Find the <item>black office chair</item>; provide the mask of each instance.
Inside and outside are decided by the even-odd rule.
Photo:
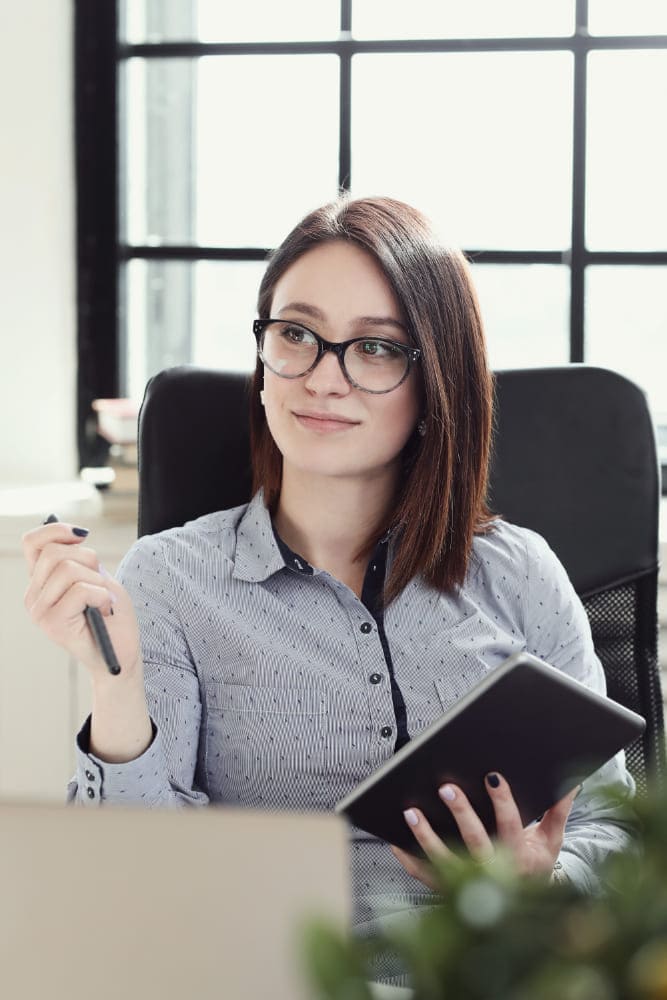
[[[610,696],[643,715],[647,721],[646,734],[627,749],[627,763],[640,791],[667,788],[663,710],[657,655],[657,603],[659,475],[653,428],[644,395],[633,383],[615,373],[583,364],[549,368],[501,371],[496,374],[496,423],[490,485],[491,508],[512,522],[535,529],[546,538],[563,563],[588,613],[596,649],[604,668]],[[139,535],[154,533],[209,512],[244,504],[250,496],[248,376],[188,367],[165,370],[148,383],[139,419]]]

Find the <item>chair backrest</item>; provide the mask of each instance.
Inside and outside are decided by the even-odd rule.
[[[496,428],[490,480],[490,506],[511,521],[534,529],[545,537],[563,563],[587,611],[597,652],[605,671],[609,696],[642,714],[647,721],[646,733],[626,750],[627,764],[642,793],[651,787],[667,789],[663,708],[657,653],[657,610],[659,471],[653,426],[644,393],[631,381],[614,372],[583,364],[549,368],[496,372]]]
[[[629,768],[642,792],[649,786],[667,787],[662,699],[657,658],[657,595],[659,478],[654,432],[644,394],[633,383],[616,373],[583,364],[496,372],[496,419],[490,479],[490,507],[511,521],[542,533],[562,561],[588,613],[596,649],[604,667],[610,696],[647,718],[646,734],[626,751]],[[148,382],[139,420],[139,535],[154,533],[216,510],[237,506],[249,500],[251,485],[248,420],[248,376],[182,366],[164,371]]]

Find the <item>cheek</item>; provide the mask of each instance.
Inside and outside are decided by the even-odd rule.
[[[391,399],[391,394],[386,397],[386,404],[378,414],[378,422],[383,425],[395,436],[403,439],[403,444],[410,436],[418,422],[420,409],[417,388],[409,382],[397,389],[395,398]]]
[[[276,444],[280,445],[281,436],[289,417],[286,398],[291,388],[290,382],[273,377],[269,378],[267,373],[264,383],[264,411],[269,430]]]

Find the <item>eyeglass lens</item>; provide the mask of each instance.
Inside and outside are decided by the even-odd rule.
[[[409,362],[406,354],[386,341],[373,337],[355,342],[346,348],[343,361],[345,369],[351,380],[361,388],[377,392],[387,391],[397,386],[405,376]],[[284,377],[297,377],[304,374],[312,367],[318,356],[318,341],[310,331],[294,323],[276,321],[267,325],[264,329],[261,348],[264,361],[273,372]]]

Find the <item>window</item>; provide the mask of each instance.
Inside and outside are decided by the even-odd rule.
[[[317,0],[250,0],[233,5],[211,0],[124,0],[102,17],[77,0],[80,383],[81,459],[89,464],[97,443],[85,426],[91,399],[100,395],[141,395],[147,378],[163,367],[186,362],[248,371],[255,361],[251,324],[264,257],[302,214],[346,188],[356,195],[385,193],[410,201],[430,215],[446,239],[463,247],[473,262],[494,367],[586,361],[618,368],[645,388],[658,422],[667,421],[667,303],[664,291],[667,274],[667,140],[661,123],[667,95],[667,18],[663,1],[555,0],[539,5],[530,0]]]

